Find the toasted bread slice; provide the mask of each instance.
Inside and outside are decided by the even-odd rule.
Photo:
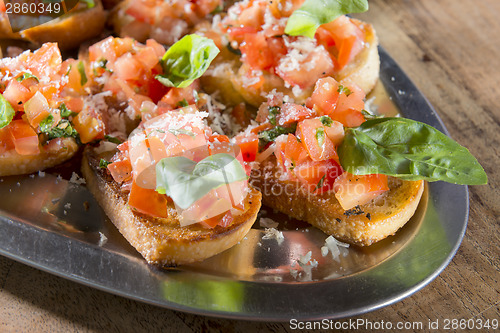
[[[104,10],[100,0],[96,0],[94,8],[86,9],[74,8],[66,14],[58,18],[41,25],[35,26],[17,33],[12,32],[5,14],[0,14],[0,39],[14,39],[26,41],[38,46],[46,42],[57,42],[61,49],[71,49],[79,46],[82,42],[98,35],[103,31],[107,16],[107,14]]]
[[[4,176],[24,174],[28,174],[58,165],[69,159],[77,152],[79,147],[73,138],[62,138],[53,140],[48,144],[40,147],[40,153],[36,155],[20,155],[13,149],[3,153],[0,156],[0,176]]]
[[[168,210],[172,215],[167,218],[155,218],[132,211],[127,205],[128,195],[121,191],[120,187],[104,169],[99,168],[99,156],[94,153],[92,147],[87,147],[83,153],[82,171],[89,189],[101,204],[105,212],[120,232],[142,255],[150,264],[165,266],[184,264],[202,260],[215,255],[233,246],[243,239],[253,224],[261,205],[261,194],[251,187],[245,201],[245,207],[242,214],[234,217],[233,224],[227,227],[216,226],[212,229],[207,229],[197,224],[181,227],[176,216],[174,204],[169,202]]]
[[[266,100],[266,96],[274,89],[294,99],[297,104],[303,103],[311,96],[314,86],[303,90],[299,94],[291,87],[286,87],[284,81],[275,74],[267,72],[263,73],[264,83],[257,89],[252,86],[253,82],[246,77],[247,70],[241,62],[235,59],[234,55],[222,52],[201,79],[202,85],[209,94],[218,92],[225,103],[235,105],[244,101],[258,108]],[[355,57],[353,61],[341,70],[333,74],[334,78],[342,84],[347,85],[356,84],[367,94],[373,89],[379,77],[380,63],[378,51],[378,40],[373,25],[354,19],[350,19],[365,32],[365,48]],[[206,25],[198,25],[196,29],[197,33],[205,34],[210,37]]]
[[[390,190],[369,203],[348,211],[343,210],[333,192],[317,195],[309,193],[299,182],[280,179],[281,173],[276,167],[274,156],[262,164],[259,172],[254,172],[251,184],[262,192],[264,204],[269,206],[294,218],[305,221],[337,239],[365,247],[392,235],[406,223],[413,216],[422,195],[424,187],[424,181],[403,181],[393,177],[389,177],[389,184]]]

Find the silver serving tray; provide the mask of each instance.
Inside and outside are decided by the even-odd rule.
[[[84,187],[68,182],[69,176],[56,177],[58,169],[42,176],[38,175],[0,178],[0,254],[23,263],[65,278],[121,296],[175,310],[216,317],[269,321],[336,319],[360,314],[392,304],[416,292],[435,278],[448,264],[456,252],[465,233],[468,216],[469,204],[467,187],[440,182],[429,183],[415,215],[396,235],[369,247],[364,248],[352,246],[343,251],[337,262],[330,254],[323,257],[320,250],[327,236],[315,228],[265,209],[262,213],[280,222],[278,229],[283,230],[284,240],[280,245],[275,239],[263,239],[264,231],[258,220],[244,240],[235,247],[201,263],[169,269],[161,269],[148,265],[142,258],[123,238],[105,216],[94,198]],[[380,80],[392,100],[406,117],[425,122],[448,134],[442,122],[430,104],[387,53],[380,47],[381,67]],[[296,262],[309,251],[318,263],[317,267],[302,267]]]

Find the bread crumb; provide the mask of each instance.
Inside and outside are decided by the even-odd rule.
[[[71,177],[69,181],[71,183],[78,185],[86,184],[86,183],[85,179],[80,177],[74,172],[73,172]]]
[[[274,228],[265,228],[265,235],[261,238],[265,240],[275,238],[278,243],[278,245],[282,245],[280,244],[284,241],[284,237],[282,232]]]
[[[102,232],[99,232],[100,237],[99,241],[98,246],[102,247],[103,245],[107,243],[108,239]]]

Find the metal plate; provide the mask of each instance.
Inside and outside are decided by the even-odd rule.
[[[39,175],[0,178],[0,254],[53,274],[115,294],[171,309],[209,316],[266,321],[311,320],[328,318],[335,319],[361,314],[396,302],[422,288],[439,274],[451,260],[458,248],[465,232],[468,216],[468,187],[436,182],[428,185],[415,216],[396,235],[367,248],[351,247],[344,251],[337,262],[331,255],[322,256],[320,249],[324,244],[326,235],[316,229],[273,213],[268,208],[264,213],[280,222],[279,229],[283,230],[284,240],[280,245],[275,239],[263,239],[264,232],[258,221],[243,241],[235,247],[201,263],[167,270],[149,266],[123,238],[104,215],[95,200],[84,187],[76,185],[47,172],[43,177]],[[380,48],[381,64],[381,81],[391,98],[405,117],[425,122],[446,133],[444,126],[432,107],[385,51]],[[318,263],[318,267],[300,266],[296,262],[309,251]]]

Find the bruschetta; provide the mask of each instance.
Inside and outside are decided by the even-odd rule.
[[[115,154],[109,159],[110,152],[97,151],[89,146],[85,151],[82,168],[88,187],[101,204],[105,212],[121,233],[142,255],[149,263],[165,266],[177,265],[203,260],[232,247],[244,237],[254,222],[260,207],[261,194],[246,183],[248,167],[237,150],[237,146],[230,144],[228,138],[222,135],[216,135],[202,122],[207,113],[197,112],[192,106],[166,113],[142,123],[131,135],[125,143],[119,145]],[[229,158],[226,165],[229,179],[224,180],[217,165],[218,157]],[[181,165],[189,165],[187,170],[176,169]],[[207,170],[211,179],[203,179]],[[173,175],[178,172],[183,181]],[[208,161],[209,169],[202,165]]]
[[[344,138],[344,128],[357,127],[365,121],[362,111],[364,107],[364,93],[360,88],[353,85],[343,86],[332,78],[319,79],[311,98],[305,106],[287,102],[285,97],[278,93],[269,97],[267,102],[260,107],[257,119],[261,124],[250,128],[239,137],[239,141],[260,139],[261,153],[255,154],[256,161],[260,162],[260,167],[253,171],[252,185],[262,191],[263,203],[290,216],[307,222],[328,234],[347,242],[363,246],[369,245],[393,234],[413,216],[423,192],[424,182],[402,180],[382,174],[354,175],[347,172],[341,167],[337,150]]]
[[[218,91],[227,103],[235,105],[241,102],[245,102],[257,107],[263,103],[270,92],[275,90],[291,97],[299,104],[303,103],[311,94],[317,80],[324,77],[332,77],[346,85],[354,83],[367,93],[373,88],[378,78],[379,70],[378,42],[374,29],[370,24],[345,16],[341,16],[329,23],[321,25],[312,39],[304,36],[290,36],[284,33],[288,19],[295,9],[299,8],[303,1],[276,1],[253,0],[238,2],[228,9],[227,15],[219,22],[215,22],[211,25],[201,24],[195,29],[201,34],[215,39],[223,51],[203,78],[202,83],[210,93]]]
[[[56,44],[48,43],[33,52],[27,51],[14,58],[4,58],[0,60],[0,176],[30,173],[60,164],[74,155],[78,149],[78,133],[75,129],[72,122],[74,111],[80,111],[73,105],[83,105],[81,98],[72,96],[67,90],[68,76],[68,63],[62,61],[60,52]]]
[[[110,21],[116,33],[121,37],[131,37],[141,42],[145,42],[149,38],[154,39],[160,43],[167,45],[172,45],[191,30],[193,26],[211,14],[222,10],[223,4],[223,0],[204,0],[200,1],[184,0],[177,0],[166,2],[162,0],[126,0],[121,2],[113,9]]]

